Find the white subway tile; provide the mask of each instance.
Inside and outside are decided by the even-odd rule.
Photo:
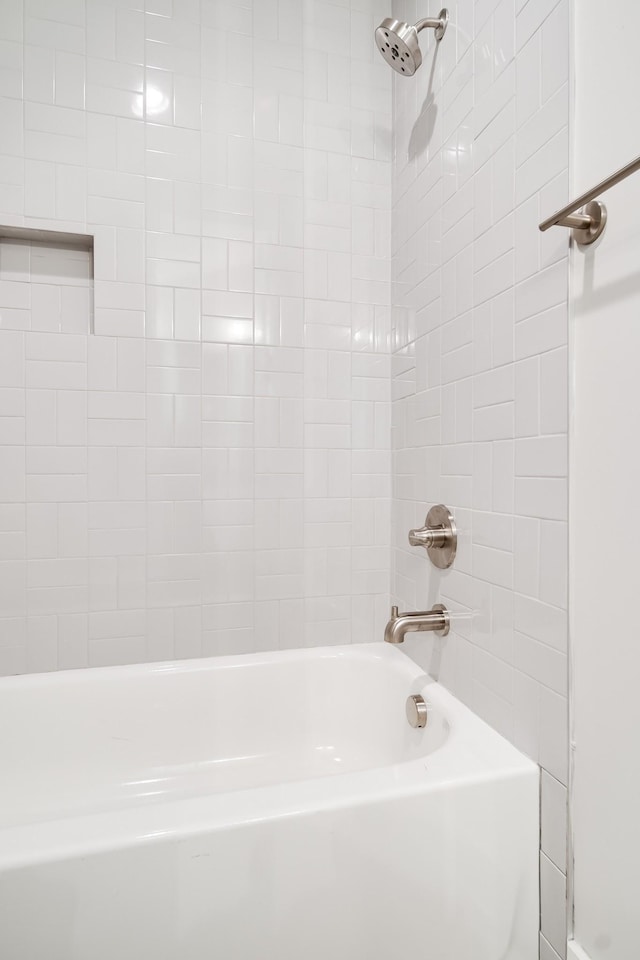
[[[516,478],[515,483],[515,501],[516,511],[519,515],[535,517],[548,520],[566,520],[568,494],[566,478],[548,478]]]
[[[567,846],[567,788],[545,771],[542,771],[541,782],[541,845],[543,853],[550,859],[561,872],[565,872],[566,868]]]
[[[516,477],[555,477],[566,478],[568,469],[568,451],[567,438],[561,434],[557,436],[537,437],[517,440],[515,446],[516,456],[515,461]]]
[[[540,857],[541,933],[561,957],[566,956],[567,925],[566,914],[566,878],[543,852]]]
[[[540,432],[545,434],[558,433],[566,433],[568,420],[568,366],[569,362],[566,348],[561,348],[544,354],[540,359]]]

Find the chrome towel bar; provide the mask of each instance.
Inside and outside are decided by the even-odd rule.
[[[540,231],[545,231],[554,225],[565,226],[574,229],[573,235],[579,245],[586,245],[595,241],[605,229],[607,217],[606,206],[595,199],[598,195],[606,191],[640,169],[640,155],[570,203],[539,224]],[[576,213],[584,205],[584,211]]]

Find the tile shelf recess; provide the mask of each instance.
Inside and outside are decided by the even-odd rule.
[[[0,323],[4,331],[85,335],[94,334],[94,297],[93,236],[43,228],[0,225]]]
[[[75,246],[93,252],[94,242],[94,237],[90,235],[28,227],[9,226],[0,224],[0,239],[5,239],[52,244],[63,246]]]

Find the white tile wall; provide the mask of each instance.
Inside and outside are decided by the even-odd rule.
[[[566,781],[567,777],[567,237],[560,229],[540,235],[536,224],[568,196],[568,0],[459,0],[451,5],[451,26],[438,48],[426,31],[421,36],[425,64],[412,80],[394,80],[394,152],[392,238],[393,595],[400,607],[417,610],[441,599],[454,613],[453,631],[443,643],[415,635],[405,645],[410,653],[491,724],[542,765],[542,957],[565,956]],[[427,507],[441,500],[453,509],[460,529],[460,549],[453,569],[442,574],[430,566],[423,552],[407,546],[406,530],[423,523]],[[413,0],[394,0],[393,15],[412,23],[426,12]]]
[[[94,234],[94,318],[87,253],[13,241],[0,245],[0,443],[4,444],[0,488],[0,673],[371,639],[380,635],[389,604],[391,76],[370,42],[374,25],[385,13],[382,0],[123,0],[17,1],[0,5],[1,62],[0,224]]]
[[[389,611],[390,544],[395,600],[410,609],[444,599],[456,617],[446,644],[410,638],[406,648],[477,712],[542,764],[543,958],[561,955],[566,767],[566,236],[561,230],[539,235],[536,222],[567,193],[568,0],[452,0],[450,28],[434,59],[433,37],[421,35],[426,62],[415,78],[394,80],[392,139],[392,76],[371,43],[372,26],[390,12],[382,0],[96,0],[44,5],[19,0],[1,6],[0,223],[94,234],[95,315],[90,317],[88,275],[60,251],[13,243],[0,250],[0,441],[4,446],[0,487],[0,673],[378,638]],[[462,537],[454,570],[437,575],[420,552],[406,547],[406,529],[422,522],[428,505],[440,500],[454,508]],[[393,0],[393,14],[412,21],[427,13],[413,0]]]

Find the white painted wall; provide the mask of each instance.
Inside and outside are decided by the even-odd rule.
[[[574,398],[570,470],[570,558],[574,765],[572,810],[575,875],[575,940],[593,960],[625,960],[640,955],[638,923],[640,832],[640,764],[638,748],[640,651],[635,617],[640,577],[637,532],[640,527],[639,371],[640,343],[640,173],[603,195],[610,217],[604,237],[589,250],[572,250],[572,283]],[[573,191],[582,192],[640,153],[638,115],[640,8],[633,0],[623,0],[603,28],[601,7],[593,0],[575,2],[575,115]]]
[[[565,201],[569,187],[569,0],[460,0],[451,6],[451,27],[436,50],[432,36],[421,34],[425,64],[411,81],[399,76],[394,83],[393,278],[393,594],[402,609],[422,609],[442,600],[454,613],[453,629],[444,642],[417,633],[407,638],[405,649],[483,718],[542,765],[541,950],[544,960],[564,955],[565,946],[565,822],[567,767],[567,344],[568,240],[563,231],[540,234],[537,226],[544,213]],[[440,501],[453,508],[460,530],[460,549],[452,570],[437,572],[421,550],[407,545],[407,529],[423,523],[427,506]],[[395,0],[394,15],[412,22],[427,11],[414,0]]]
[[[88,335],[88,317],[58,306],[64,273],[49,270],[44,299],[34,258],[5,246],[0,257],[0,674],[379,638],[389,609],[389,277],[391,73],[375,50],[372,31],[387,7],[382,0],[60,0],[7,0],[0,4],[0,224],[85,232],[95,235],[95,334]]]

